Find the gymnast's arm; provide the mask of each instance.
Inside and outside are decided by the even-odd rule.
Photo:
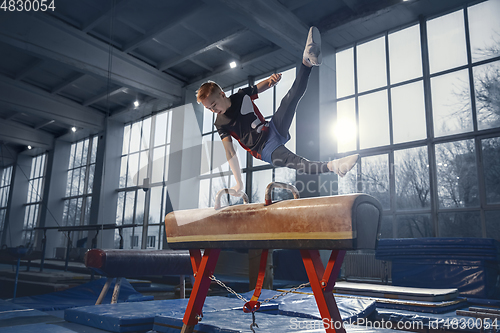
[[[263,92],[277,84],[281,79],[282,75],[281,73],[274,73],[267,79],[260,82],[256,85],[257,89],[257,90],[259,94]]]
[[[229,163],[230,168],[233,174],[237,184],[231,188],[237,192],[243,191],[244,187],[242,180],[240,167],[238,158],[232,142],[231,136],[227,136],[222,139],[223,145],[225,149],[227,159]]]

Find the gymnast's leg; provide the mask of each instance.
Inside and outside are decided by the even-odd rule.
[[[303,96],[306,90],[309,77],[311,72],[312,66],[319,66],[322,60],[321,55],[321,37],[319,31],[316,27],[310,27],[305,49],[304,51],[302,64],[299,69],[298,73],[292,86],[281,102],[277,110],[272,119],[274,125],[281,136],[288,137],[288,132],[295,114],[298,103]]]
[[[311,67],[307,67],[302,64],[299,69],[297,76],[291,88],[283,98],[276,112],[273,116],[272,120],[279,134],[284,137],[288,137],[291,124],[295,114],[298,103],[303,96],[306,90],[309,77],[311,71]]]
[[[286,167],[294,169],[305,174],[319,174],[323,173],[334,172],[343,178],[347,172],[350,171],[357,162],[359,158],[358,154],[348,156],[327,162],[311,161],[295,154],[282,145],[281,144],[272,154],[272,162],[275,167]]]

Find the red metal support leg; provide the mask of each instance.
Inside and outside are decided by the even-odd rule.
[[[332,292],[334,286],[346,251],[340,250],[333,250],[325,270],[318,250],[301,250],[301,253],[306,271],[322,318],[325,329],[327,333],[345,333],[341,317]]]
[[[190,254],[190,257],[193,270],[194,276],[196,276],[198,270],[201,263],[201,257],[202,259],[201,250],[199,249],[191,249],[189,250]]]
[[[195,279],[195,283],[189,300],[183,320],[184,325],[180,333],[190,333],[194,331],[194,327],[198,322],[197,317],[201,315],[204,302],[206,298],[211,281],[209,276],[212,276],[221,250],[219,249],[206,249],[197,268]],[[196,252],[191,252],[191,260],[193,264],[193,270],[195,270],[195,266],[197,261]]]

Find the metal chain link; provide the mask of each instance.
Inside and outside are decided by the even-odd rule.
[[[220,286],[224,288],[229,292],[232,294],[233,294],[239,299],[246,303],[248,300],[243,297],[243,296],[236,292],[231,288],[223,283],[223,282],[219,280],[213,275],[212,276],[211,274],[210,279],[215,282]]]
[[[266,300],[261,301],[261,304],[264,304],[269,302],[272,300],[274,300],[284,296],[297,290],[302,289],[310,285],[310,282],[308,282],[302,284],[287,291],[285,291],[270,298],[264,299]]]
[[[302,284],[287,291],[285,291],[270,298],[267,298],[259,303],[264,304],[284,296],[297,290],[302,289],[310,285],[310,281]],[[246,303],[248,300],[228,286],[221,281],[217,279],[214,275],[210,275],[210,279],[215,282],[220,286],[224,288],[230,293],[234,295],[239,299]]]

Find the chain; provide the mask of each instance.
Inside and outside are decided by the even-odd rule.
[[[224,288],[230,293],[234,295],[239,299],[246,303],[248,300],[246,299],[240,294],[234,291],[233,289],[226,285],[221,281],[214,277],[216,276],[212,275],[211,274],[210,279],[215,282],[220,286]]]
[[[310,285],[310,282],[308,282],[302,284],[287,291],[285,291],[270,298],[268,298],[262,301],[261,304],[264,304],[269,302],[272,300],[274,300],[284,296],[297,290],[302,289]]]
[[[302,289],[310,285],[310,283],[308,282],[302,284],[287,291],[285,291],[270,298],[264,299],[266,300],[261,301],[261,305],[284,296],[297,290]],[[210,279],[215,282],[220,286],[224,288],[230,293],[234,295],[239,299],[246,303],[248,300],[228,286],[221,281],[217,279],[214,275],[210,275]]]

